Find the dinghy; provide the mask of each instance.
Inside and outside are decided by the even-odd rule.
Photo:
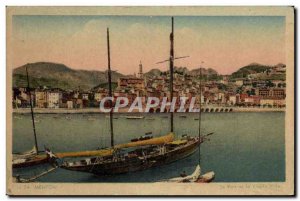
[[[178,177],[167,180],[167,182],[173,182],[177,183],[188,182],[193,182],[198,181],[196,180],[200,177],[201,171],[200,165],[197,165],[197,166],[194,172],[190,175],[182,177]]]

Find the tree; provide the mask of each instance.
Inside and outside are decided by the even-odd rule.
[[[269,87],[274,87],[275,86],[274,83],[272,83],[269,79],[266,83],[266,86]]]

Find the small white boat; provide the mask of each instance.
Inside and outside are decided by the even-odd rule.
[[[212,181],[215,177],[215,173],[212,171],[210,172],[209,172],[200,176],[197,180],[197,181],[194,182],[198,183],[208,183]]]
[[[173,182],[177,183],[186,182],[194,182],[200,177],[201,171],[200,165],[197,165],[197,166],[194,172],[190,175],[189,175],[182,177],[178,177],[167,180],[167,182]]]
[[[14,116],[14,119],[22,119],[22,117],[18,116]]]
[[[201,170],[200,165],[197,165],[197,166],[194,172],[190,175],[185,176],[181,177],[178,177],[167,180],[165,181],[168,182],[182,183],[189,182],[202,183],[206,183],[210,182],[214,179],[215,175],[215,173],[213,172],[209,172],[205,174],[201,175]]]
[[[146,117],[142,116],[125,116],[126,119],[143,119]]]

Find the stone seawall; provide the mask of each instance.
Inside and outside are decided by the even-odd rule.
[[[249,108],[243,107],[204,107],[200,110],[205,113],[212,113],[233,112],[285,112],[285,108],[268,108],[248,107]],[[45,114],[59,114],[57,113],[66,114],[74,114],[79,113],[77,114],[86,113],[102,113],[99,108],[94,108],[74,109],[69,109],[61,108],[57,109],[39,108],[34,108],[34,113]],[[19,108],[17,109],[13,109],[13,113],[22,114],[26,113],[30,113],[30,108]],[[128,113],[128,108],[120,108],[118,112],[116,113]],[[153,113],[158,113],[157,110],[154,110]],[[138,113],[138,111],[134,111],[131,113]]]

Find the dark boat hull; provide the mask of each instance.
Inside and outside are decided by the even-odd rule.
[[[108,175],[123,174],[125,173],[139,171],[154,167],[165,165],[187,157],[194,153],[197,149],[199,144],[199,140],[181,148],[170,151],[164,154],[149,157],[145,160],[138,158],[134,158],[130,160],[112,162],[110,163],[103,163],[86,165],[78,166],[62,166],[62,168],[75,171],[91,172],[97,175]]]
[[[28,167],[32,166],[37,165],[48,163],[48,159],[46,155],[45,156],[31,157],[33,158],[26,159],[26,161],[19,163],[14,163],[12,164],[13,168],[21,168]]]

